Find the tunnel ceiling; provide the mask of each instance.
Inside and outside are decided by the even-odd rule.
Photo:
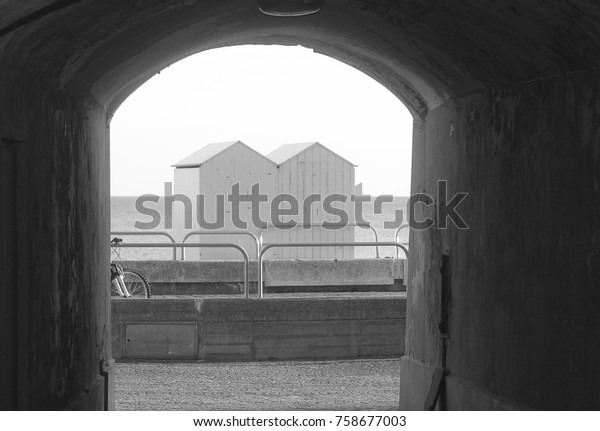
[[[251,43],[304,45],[356,67],[376,79],[401,98],[414,113],[422,115],[448,98],[490,88],[501,88],[535,79],[590,70],[598,67],[600,60],[600,4],[597,0],[582,1],[438,0],[329,0],[319,14],[297,18],[277,18],[261,15],[254,0],[144,0],[116,0],[8,1],[0,1],[0,52],[3,59],[1,75],[26,72],[42,78],[45,84],[69,93],[90,95],[108,108],[109,116],[127,96],[156,72],[175,61],[202,50],[231,45]]]

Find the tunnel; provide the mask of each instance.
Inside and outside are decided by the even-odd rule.
[[[2,300],[0,304],[0,404],[3,410],[99,410],[112,408],[114,378],[110,347],[109,258],[109,145],[111,116],[128,96],[161,69],[192,54],[214,48],[246,44],[302,45],[355,67],[384,85],[408,107],[414,119],[411,193],[435,197],[435,205],[425,201],[415,205],[418,220],[433,220],[431,228],[411,231],[405,355],[402,359],[399,409],[423,409],[437,377],[442,375],[437,408],[465,410],[583,410],[600,408],[600,335],[600,4],[594,0],[452,0],[327,0],[319,12],[294,18],[263,15],[254,0],[29,0],[0,2],[0,242]],[[446,219],[456,193],[468,193],[458,208],[465,227]]]

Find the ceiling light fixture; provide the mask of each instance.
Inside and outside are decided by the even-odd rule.
[[[294,17],[312,14],[318,12],[324,4],[326,0],[256,0],[260,11],[267,15],[282,17]]]

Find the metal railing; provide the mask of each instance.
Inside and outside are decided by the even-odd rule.
[[[263,258],[266,251],[272,248],[303,247],[322,247],[367,246],[394,246],[398,249],[402,249],[408,260],[408,249],[400,243],[396,242],[341,242],[331,243],[316,242],[314,243],[268,243],[262,245],[258,258],[258,278],[257,282],[258,286],[258,298],[264,298],[263,289],[263,282],[264,278],[263,269]]]
[[[182,243],[186,243],[186,240],[190,237],[196,235],[244,235],[252,237],[256,245],[257,259],[260,252],[260,245],[259,238],[253,233],[246,231],[228,231],[216,232],[194,231],[189,233],[183,238]],[[185,260],[185,250],[183,246],[181,249],[181,260]]]
[[[284,223],[278,224],[269,224],[266,228],[262,230],[259,236],[259,251],[263,244],[263,234],[271,227],[273,227],[288,230],[290,229],[301,228],[320,227],[324,229],[331,230],[339,230],[339,228],[350,227],[354,227],[369,228],[373,232],[374,236],[375,242],[379,242],[378,234],[375,228],[369,223],[358,223],[336,224],[330,223],[324,227],[322,221],[321,223],[299,224],[292,227],[285,227],[288,226]],[[380,247],[376,246],[376,258],[380,258],[379,252],[379,248]]]
[[[394,236],[394,240],[398,243],[400,243],[399,239],[399,235],[402,230],[410,227],[409,226],[408,224],[404,224],[402,225],[396,229]],[[396,257],[399,258],[399,251],[400,251],[397,247],[396,252]],[[403,243],[401,244],[405,244],[407,243]]]
[[[244,294],[245,298],[249,298],[249,255],[243,246],[233,243],[121,243],[116,247],[125,248],[151,248],[155,247],[164,248],[179,247],[206,248],[234,248],[240,251],[244,260]],[[111,247],[115,247],[115,245],[111,243]]]
[[[112,231],[109,235],[139,236],[163,236],[168,238],[174,244],[176,243],[175,239],[168,233],[164,232],[157,232],[151,231],[147,232],[133,231]],[[173,260],[177,260],[177,248],[172,244],[173,252]]]

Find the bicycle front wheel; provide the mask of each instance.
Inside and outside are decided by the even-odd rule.
[[[138,272],[134,270],[128,269],[123,269],[123,280],[126,287],[128,291],[133,297],[146,298],[151,298],[151,291],[149,283],[143,275]]]
[[[116,297],[122,296],[122,295],[119,288],[117,279],[114,279],[111,283],[111,296]]]

